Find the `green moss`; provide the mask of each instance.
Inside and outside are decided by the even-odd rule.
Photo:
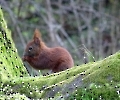
[[[28,74],[19,56],[18,57],[17,49],[15,47],[13,40],[11,38],[11,33],[9,29],[8,31],[7,25],[3,17],[2,8],[0,8],[0,81],[3,82],[9,79],[10,78],[14,77],[27,76]]]
[[[0,99],[6,98],[10,98],[9,94],[10,95],[11,95],[15,98],[19,98],[25,97],[25,99],[31,98],[32,99],[37,99],[41,98],[44,99],[48,99],[49,96],[54,96],[54,98],[58,99],[62,95],[64,99],[69,98],[65,95],[71,95],[70,99],[75,97],[77,99],[82,98],[79,96],[83,96],[83,100],[87,100],[86,98],[90,99],[91,98],[94,100],[98,98],[98,100],[100,95],[104,98],[114,99],[118,98],[118,96],[116,92],[118,88],[113,88],[117,85],[115,84],[119,85],[120,81],[120,73],[119,75],[120,69],[120,52],[119,52],[100,61],[95,62],[91,62],[87,64],[79,65],[81,66],[76,66],[68,70],[53,74],[47,76],[35,77],[30,77],[27,72],[18,54],[13,41],[11,37],[11,32],[7,28],[6,22],[5,21],[3,17],[2,11],[0,8],[0,54],[0,96],[1,94]],[[101,85],[101,88],[96,88],[95,85],[97,86]],[[79,95],[75,96],[76,92]],[[53,90],[54,88],[56,91],[55,93]],[[108,95],[112,95],[110,96],[108,98]],[[16,94],[17,95],[12,95],[14,94]],[[116,98],[112,98],[115,97],[117,97]],[[86,91],[85,89],[86,86]]]
[[[120,99],[120,95],[117,93],[118,87],[116,86],[117,87],[111,86],[111,85],[107,83],[102,85],[95,85],[94,83],[90,84],[93,86],[91,87],[87,87],[83,89],[84,88],[80,88],[76,90],[78,91],[76,92],[67,99],[69,100],[73,100],[73,98],[74,98],[78,100],[82,100],[80,99],[85,100],[102,100],[100,99],[105,100],[116,100]]]
[[[12,100],[28,100],[28,99],[25,95],[21,95],[18,93],[10,95],[2,95],[0,96],[0,100],[9,100],[7,99]]]
[[[105,59],[95,63],[96,64],[91,65],[91,68],[86,71],[86,77],[84,78],[85,82],[95,82],[100,84],[101,83],[106,83],[111,81],[112,80],[114,82],[120,82],[120,77],[119,79],[120,75],[119,73],[120,71],[120,67],[119,65],[120,61],[118,57],[116,57],[120,55],[119,51],[117,54],[116,52],[116,54],[109,57]]]

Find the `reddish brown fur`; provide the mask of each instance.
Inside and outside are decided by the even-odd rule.
[[[57,72],[65,70],[69,68],[73,67],[74,63],[72,58],[69,52],[65,49],[61,47],[50,48],[46,46],[42,40],[41,39],[39,33],[39,32],[36,28],[34,35],[33,40],[31,41],[27,44],[23,58],[23,61],[27,61],[32,67],[39,70],[48,69],[52,70],[52,72]],[[32,47],[32,51],[31,49]]]

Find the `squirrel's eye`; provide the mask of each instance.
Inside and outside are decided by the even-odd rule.
[[[32,50],[32,47],[29,47],[29,51]]]

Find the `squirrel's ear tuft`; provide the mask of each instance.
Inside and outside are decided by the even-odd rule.
[[[37,38],[35,37],[41,38],[41,34],[37,28],[36,28],[34,32],[34,37],[32,38]]]
[[[35,29],[33,39],[35,44],[40,45],[40,42],[41,38],[40,40],[41,36],[41,35],[38,29]]]

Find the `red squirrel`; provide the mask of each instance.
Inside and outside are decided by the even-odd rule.
[[[59,72],[65,70],[74,66],[74,63],[72,57],[69,52],[65,49],[61,47],[57,47],[51,48],[47,47],[43,41],[42,42],[41,35],[38,29],[35,29],[34,33],[33,40],[32,40],[28,43],[24,52],[23,58],[22,59],[23,61],[27,61],[33,68],[40,70],[49,69],[47,70],[52,70],[53,74],[55,72]]]

